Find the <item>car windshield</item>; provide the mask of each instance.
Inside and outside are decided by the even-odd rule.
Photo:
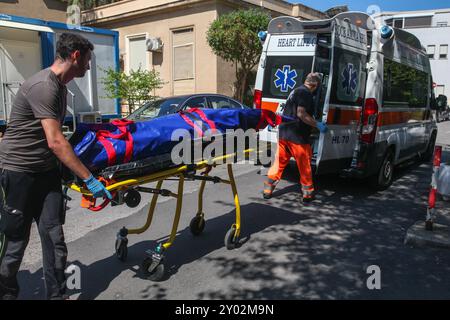
[[[178,111],[180,105],[185,98],[177,97],[179,98],[162,99],[146,103],[141,107],[137,110],[128,116],[128,119],[135,120],[142,120],[155,118],[174,113]]]

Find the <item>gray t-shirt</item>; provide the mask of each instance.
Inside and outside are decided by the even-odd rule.
[[[32,173],[49,171],[53,169],[57,168],[57,160],[53,152],[49,149],[44,130],[41,124],[41,119],[56,119],[63,123],[66,111],[67,87],[61,83],[53,72],[48,67],[34,75],[23,83],[18,91],[13,104],[7,128],[2,141],[0,143],[0,165],[3,169],[20,172],[28,172]]]

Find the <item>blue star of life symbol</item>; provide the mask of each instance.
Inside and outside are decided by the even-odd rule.
[[[280,88],[281,93],[282,92],[286,92],[290,89],[294,88],[296,84],[295,78],[297,77],[297,73],[295,69],[291,71],[291,67],[292,66],[288,65],[287,66],[283,66],[283,69],[277,69],[275,75],[277,78],[274,82],[276,88]]]
[[[356,91],[358,83],[358,75],[356,70],[353,64],[352,63],[348,63],[346,68],[343,70],[342,75],[343,79],[342,83],[343,89],[345,89],[347,95],[350,95],[353,91],[353,93]]]

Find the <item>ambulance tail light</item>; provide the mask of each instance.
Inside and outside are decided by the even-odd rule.
[[[254,94],[253,107],[255,109],[261,109],[262,105],[262,91],[258,90],[254,90]]]
[[[363,123],[361,139],[364,142],[369,143],[373,143],[375,139],[378,114],[378,105],[376,99],[372,98],[368,98],[365,102],[363,118]]]

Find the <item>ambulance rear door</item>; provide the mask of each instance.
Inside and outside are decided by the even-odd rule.
[[[262,90],[262,109],[267,109],[278,113],[282,113],[286,100],[291,92],[296,88],[302,85],[307,75],[312,69],[317,39],[315,34],[309,34],[281,35],[270,35],[266,56],[264,62]],[[260,133],[260,138],[266,141],[277,142],[277,128],[268,127],[264,131]]]
[[[326,94],[324,98],[322,113],[317,117],[327,124],[329,130],[325,133],[320,133],[315,146],[315,165],[317,174],[336,172],[350,167],[352,159],[358,140],[358,130],[360,125],[362,108],[365,95],[366,80],[367,76],[366,67],[368,53],[367,40],[367,31],[348,22],[336,19],[331,41],[331,64],[328,82],[324,76]],[[324,73],[319,67],[321,63],[315,63],[315,71]]]

